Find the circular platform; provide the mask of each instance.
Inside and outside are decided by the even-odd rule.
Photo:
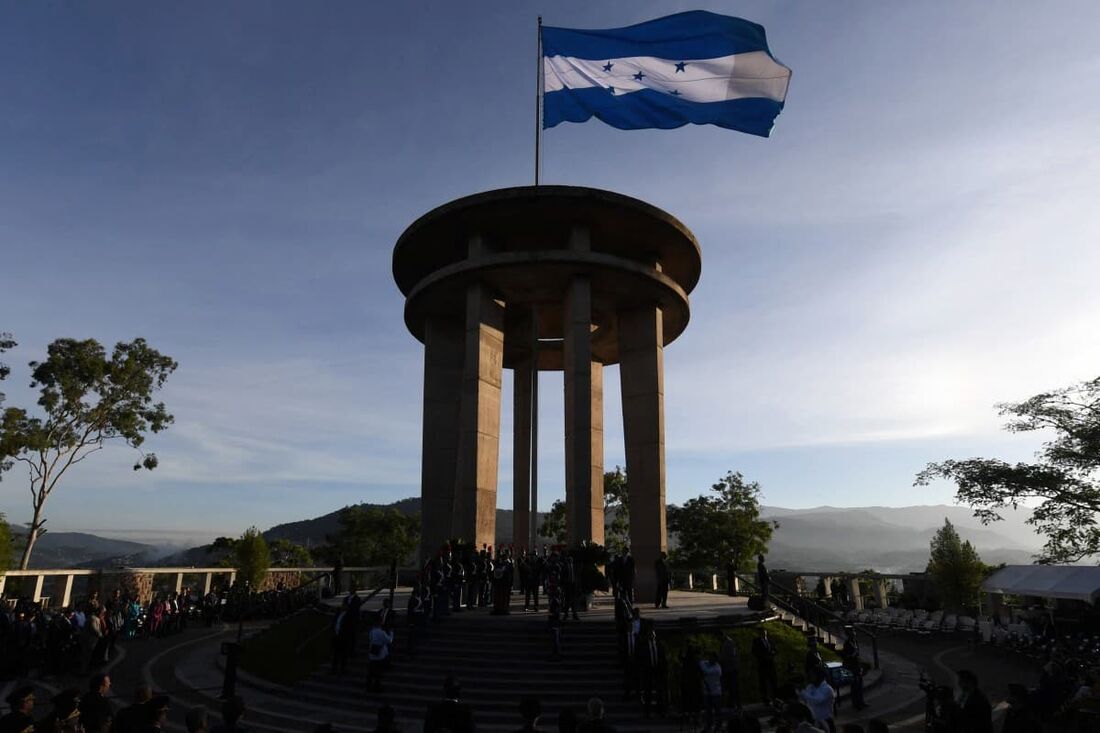
[[[561,369],[562,303],[570,283],[578,276],[588,278],[592,289],[593,357],[606,365],[618,363],[617,312],[626,308],[659,305],[663,315],[663,346],[673,341],[686,328],[690,315],[688,295],[697,283],[701,269],[701,251],[692,233],[672,215],[640,200],[609,191],[573,186],[543,186],[500,189],[457,199],[420,216],[400,237],[393,252],[393,275],[406,299],[405,318],[409,330],[423,342],[427,319],[459,319],[465,311],[465,294],[470,284],[485,284],[505,305],[506,319],[504,365],[511,366],[522,357],[521,348],[510,348],[507,333],[537,305],[540,342],[539,369]],[[587,233],[577,245],[577,231]]]

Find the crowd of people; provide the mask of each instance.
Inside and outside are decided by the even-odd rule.
[[[9,599],[0,594],[0,680],[24,677],[33,669],[44,675],[84,674],[105,664],[112,658],[119,643],[142,638],[160,638],[182,632],[190,624],[200,623],[208,626],[246,614],[250,618],[277,618],[299,608],[313,598],[313,593],[279,586],[267,591],[252,591],[240,583],[211,590],[205,594],[191,588],[155,594],[145,603],[117,589],[104,599],[95,589],[85,598],[67,607],[52,608],[28,597]]]

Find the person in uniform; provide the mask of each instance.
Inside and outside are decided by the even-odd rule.
[[[861,710],[867,706],[864,699],[863,690],[863,669],[860,660],[860,650],[855,631],[852,626],[845,627],[846,638],[841,650],[841,657],[843,665],[852,675],[850,694],[852,705],[857,710]]]
[[[668,608],[668,597],[671,578],[667,561],[667,553],[661,552],[655,562],[656,588],[655,608]]]
[[[758,635],[753,641],[751,650],[756,662],[761,698],[765,701],[771,701],[778,693],[778,683],[775,662],[777,651],[775,645],[768,637],[766,628],[762,625],[758,627]]]

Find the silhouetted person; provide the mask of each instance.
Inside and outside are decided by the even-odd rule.
[[[33,716],[35,701],[34,688],[28,685],[24,685],[16,688],[7,696],[6,701],[10,707],[10,712],[0,718],[0,733],[25,733],[34,729],[35,723]]]
[[[667,553],[661,552],[655,562],[656,587],[655,608],[668,608],[668,596],[671,577],[667,561]]]
[[[960,694],[957,702],[959,707],[958,726],[958,733],[993,733],[992,718],[992,709],[989,700],[979,688],[976,675],[971,670],[959,670],[958,675],[958,683]]]
[[[857,710],[867,707],[863,694],[863,668],[861,662],[860,651],[854,628],[845,627],[846,638],[840,653],[843,665],[852,675],[852,680],[850,688],[850,694],[853,707]]]
[[[604,718],[605,710],[603,702],[600,698],[592,697],[587,704],[587,717],[585,721],[579,725],[577,729],[578,733],[617,733],[615,728],[605,722]]]
[[[733,710],[738,711],[742,708],[739,693],[739,681],[740,659],[736,644],[728,633],[724,633],[719,652],[719,662],[722,668],[722,688],[729,705]]]
[[[165,695],[158,695],[153,697],[144,704],[146,716],[145,726],[142,730],[148,733],[156,733],[163,730],[167,727],[167,719],[170,708],[170,698]]]
[[[768,702],[776,696],[778,689],[778,683],[775,662],[777,651],[773,642],[768,637],[765,626],[759,626],[758,635],[753,641],[751,650],[756,663],[761,697],[763,702]]]
[[[520,715],[523,722],[522,727],[516,730],[515,733],[541,733],[541,729],[537,727],[539,718],[541,715],[541,704],[537,699],[531,698],[525,698],[520,701],[519,708]]]
[[[110,676],[105,673],[96,673],[89,680],[89,690],[81,699],[79,707],[81,723],[85,728],[98,730],[102,725],[104,721],[113,717],[111,705],[106,698],[111,686]]]
[[[680,713],[691,720],[693,729],[703,706],[702,691],[702,676],[697,649],[693,646],[688,646],[683,656],[680,672]]]
[[[395,721],[396,713],[395,709],[391,706],[387,704],[382,706],[378,711],[377,716],[377,724],[371,733],[393,733]]]
[[[1009,684],[1008,707],[1005,715],[1002,729],[1002,733],[1029,733],[1042,730],[1041,723],[1031,705],[1027,688],[1018,684]]]
[[[210,733],[235,733],[247,729],[240,723],[246,712],[246,707],[243,698],[238,695],[223,702],[221,711],[222,723],[213,727]]]
[[[561,709],[558,716],[558,733],[577,733],[579,722],[575,711],[571,708],[566,707]]]
[[[444,696],[442,701],[432,706],[426,717],[424,728],[424,733],[439,733],[444,730],[453,733],[471,733],[475,730],[475,726],[472,713],[469,707],[460,701],[461,690],[456,680],[451,677],[447,677],[444,682]]]
[[[770,588],[770,574],[764,562],[764,555],[759,553],[758,558],[756,576],[758,590],[762,598],[763,605],[765,610],[769,607]]]
[[[667,658],[663,646],[658,642],[655,631],[650,629],[648,633],[638,640],[635,652],[635,657],[637,664],[639,686],[642,698],[644,717],[649,718],[655,702],[659,716],[664,717],[666,712],[667,688]]]
[[[204,705],[190,708],[185,715],[185,725],[188,733],[206,733],[209,727],[208,722],[208,712]]]
[[[152,689],[146,685],[140,685],[135,689],[132,704],[120,710],[114,720],[113,733],[138,733],[145,727],[145,705],[152,697]]]

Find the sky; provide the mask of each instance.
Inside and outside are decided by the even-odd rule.
[[[543,136],[543,182],[606,188],[651,202],[678,217],[695,233],[704,255],[690,326],[665,352],[667,495],[677,503],[699,494],[731,469],[761,483],[766,504],[791,507],[950,503],[952,486],[913,487],[913,477],[928,461],[981,455],[1025,461],[1042,437],[1005,434],[993,405],[1100,375],[1100,134],[1098,4],[843,2],[426,3],[142,2],[8,3],[0,29],[0,325],[20,342],[9,354],[8,405],[34,405],[27,367],[55,337],[96,338],[107,345],[141,336],[181,364],[160,393],[176,423],[146,443],[161,459],[155,472],[132,472],[132,450],[108,448],[75,468],[45,506],[50,529],[194,539],[314,516],[360,501],[385,502],[419,494],[423,347],[406,331],[390,268],[393,243],[415,217],[460,195],[532,182],[536,22],[579,28],[617,27],[697,7],[740,16],[765,25],[773,54],[794,71],[787,103],[769,140],[705,126],[627,132],[592,122],[554,127]],[[561,375],[541,375],[540,505],[564,495]],[[606,467],[624,464],[617,368],[605,370]],[[31,517],[26,476],[16,469],[0,481],[0,511],[17,523]],[[511,408],[504,402],[498,505],[511,506]]]

